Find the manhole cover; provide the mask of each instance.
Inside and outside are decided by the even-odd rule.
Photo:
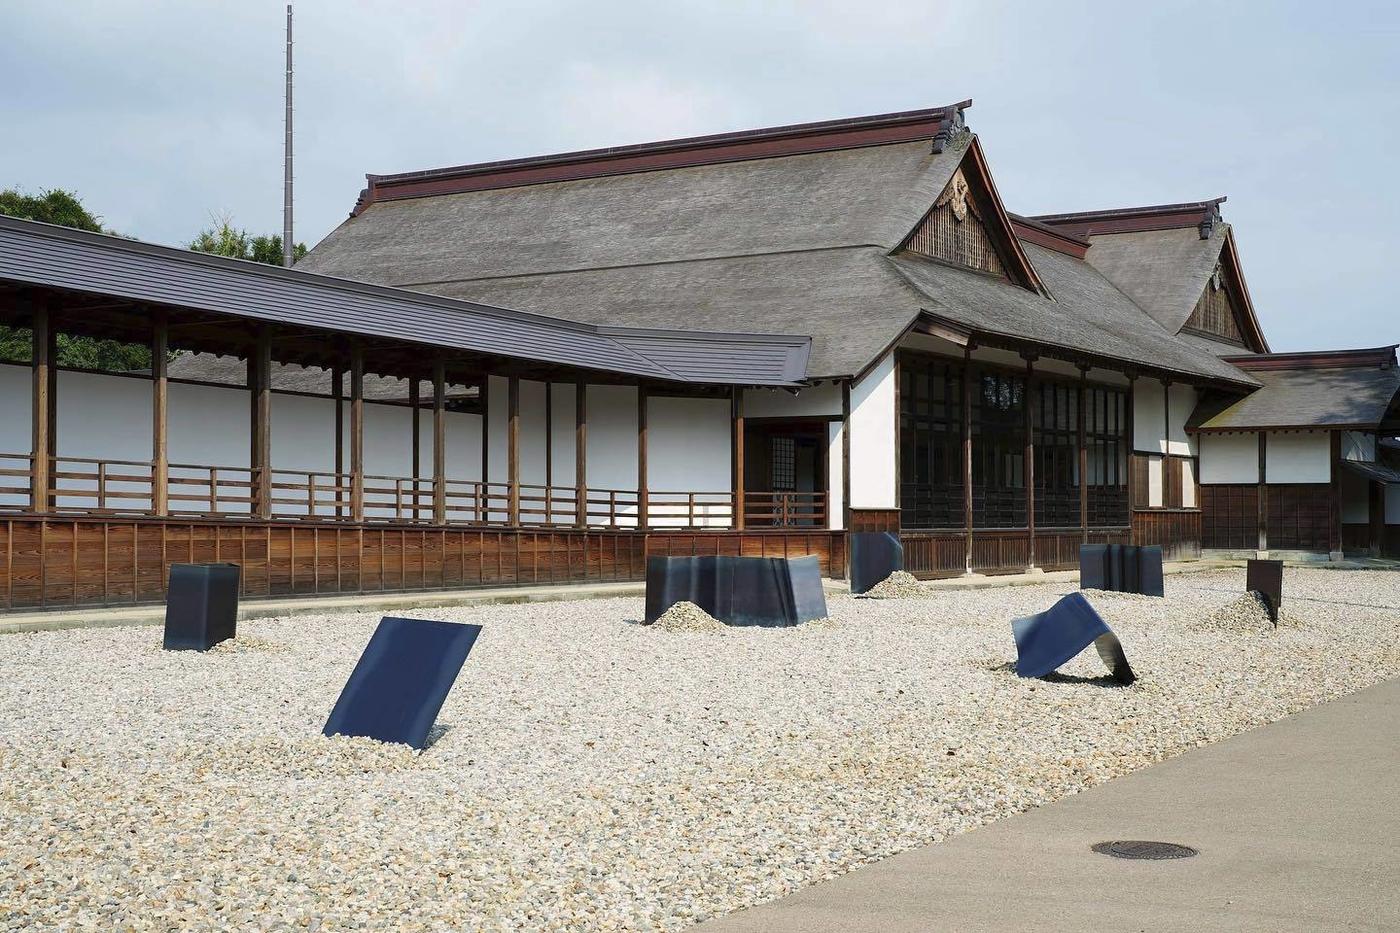
[[[1197,850],[1187,846],[1167,842],[1132,840],[1120,840],[1095,844],[1091,847],[1094,852],[1119,858],[1145,860],[1162,860],[1188,858],[1198,854]]]

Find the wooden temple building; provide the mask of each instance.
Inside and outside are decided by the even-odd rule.
[[[1272,354],[1250,297],[1222,200],[1033,217],[1010,214],[1002,203],[964,103],[927,110],[370,178],[350,217],[290,270],[0,217],[0,325],[31,336],[31,357],[0,365],[0,609],[159,601],[171,562],[230,561],[242,564],[245,595],[316,594],[640,579],[649,554],[818,555],[828,575],[845,574],[847,531],[897,530],[911,571],[926,577],[1073,567],[1082,542],[1161,543],[1170,557],[1267,552],[1400,556],[1400,377],[1395,348]],[[149,346],[150,369],[109,373],[59,366],[61,341],[78,335]]]

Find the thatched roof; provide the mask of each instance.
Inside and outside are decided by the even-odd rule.
[[[1213,394],[1203,398],[1188,421],[1188,429],[1208,432],[1219,431],[1296,428],[1317,428],[1374,430],[1400,418],[1400,368],[1395,363],[1393,346],[1369,351],[1340,351],[1335,354],[1282,354],[1257,356],[1243,363],[1263,387],[1242,398]]]
[[[1203,239],[1195,227],[1134,232],[1091,236],[1087,260],[1170,333],[1177,334],[1190,316],[1220,258],[1228,225],[1221,224],[1225,229]]]

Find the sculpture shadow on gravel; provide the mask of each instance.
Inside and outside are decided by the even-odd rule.
[[[350,676],[324,728],[322,734],[367,737],[386,742],[402,743],[421,750],[426,746],[436,718],[481,631],[480,625],[391,617],[382,618]]]

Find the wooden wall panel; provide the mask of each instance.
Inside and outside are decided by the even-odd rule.
[[[852,508],[850,512],[851,532],[880,532],[889,531],[896,532],[900,531],[900,513],[898,509],[858,509]]]
[[[1256,550],[1258,546],[1258,484],[1218,484],[1201,486],[1202,544],[1204,548],[1239,550]]]
[[[1134,511],[1132,518],[1132,543],[1145,546],[1157,545],[1162,547],[1164,560],[1178,560],[1199,558],[1201,553],[1202,518],[1200,510],[1188,509],[1155,509]]]
[[[1270,484],[1267,488],[1267,541],[1270,549],[1300,550],[1328,552],[1331,515],[1330,485],[1326,484]]]

